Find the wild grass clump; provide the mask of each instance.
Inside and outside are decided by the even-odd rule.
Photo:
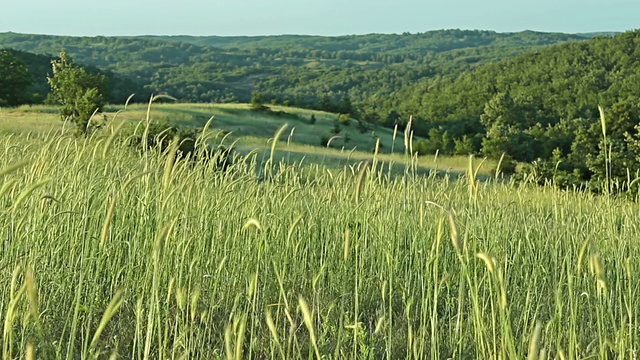
[[[154,148],[142,155],[113,138],[114,128],[84,139],[53,132],[44,136],[12,135],[0,137],[0,267],[0,299],[2,358],[73,358],[317,358],[504,358],[635,358],[640,341],[638,288],[640,216],[636,204],[594,195],[504,182],[476,180],[477,164],[469,162],[469,175],[458,180],[412,174],[392,177],[375,163],[336,169],[274,161],[279,134],[275,135],[266,167],[251,153],[240,156],[224,171],[207,171],[211,165],[202,159],[192,162],[175,155],[176,141],[164,149]]]

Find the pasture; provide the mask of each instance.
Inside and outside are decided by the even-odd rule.
[[[0,271],[0,313],[3,319],[2,358],[191,358],[214,359],[273,358],[444,359],[636,358],[640,339],[639,317],[640,217],[636,202],[501,180],[478,181],[478,160],[469,159],[461,176],[419,170],[416,158],[396,162],[401,171],[391,174],[382,156],[361,159],[337,149],[320,151],[326,163],[287,161],[287,146],[305,147],[286,140],[286,134],[263,144],[262,151],[239,151],[232,167],[223,173],[204,161],[193,163],[156,150],[142,153],[124,145],[110,125],[89,139],[74,138],[53,125],[53,130],[29,133],[14,131],[0,134]],[[350,163],[334,164],[332,155],[351,156]]]
[[[316,164],[339,169],[348,165],[354,166],[361,161],[371,161],[379,138],[377,159],[386,164],[391,173],[403,173],[406,166],[413,165],[420,174],[438,173],[444,175],[450,174],[457,175],[465,173],[468,163],[467,156],[422,156],[409,160],[405,155],[403,133],[382,127],[370,125],[370,129],[365,134],[357,130],[356,121],[352,119],[349,126],[341,125],[342,131],[328,146],[321,146],[321,137],[331,137],[331,131],[334,127],[336,115],[324,112],[280,106],[271,106],[273,113],[252,112],[247,104],[153,104],[150,116],[151,122],[161,122],[177,126],[201,128],[211,119],[210,130],[212,134],[224,135],[222,140],[212,141],[211,145],[223,144],[245,155],[253,151],[258,151],[260,161],[265,161],[271,147],[270,141],[276,131],[286,124],[287,128],[280,141],[279,151],[276,155],[278,160],[282,159],[290,163]],[[57,107],[37,105],[0,109],[0,134],[17,134],[30,133],[36,135],[44,135],[51,131],[69,131],[72,125],[60,121]],[[108,106],[103,114],[99,114],[95,119],[115,127],[123,121],[135,126],[147,118],[147,105],[133,104],[126,108],[122,106]],[[484,160],[478,163],[478,176],[485,178],[495,176],[496,161]],[[317,119],[315,125],[308,122],[313,114]],[[345,145],[344,136],[349,133],[349,141]]]

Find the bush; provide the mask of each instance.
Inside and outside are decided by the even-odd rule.
[[[357,127],[358,131],[362,134],[366,133],[369,129],[369,127],[367,123],[361,120],[358,120],[358,124]]]
[[[332,134],[335,135],[339,134],[342,130],[342,129],[339,122],[335,122],[333,127],[331,131]]]
[[[351,118],[350,120],[349,114],[340,114],[337,116],[337,120],[339,123],[340,124],[344,126],[349,126],[350,124]]]
[[[196,149],[196,143],[200,136],[202,129],[190,127],[180,127],[172,125],[164,120],[159,122],[152,122],[149,127],[147,146],[147,150],[153,149],[157,149],[161,151],[166,151],[174,139],[178,141],[177,154],[179,158],[187,159],[194,161],[214,162],[215,168],[226,170],[233,162],[234,150],[220,145],[213,148],[207,145]],[[139,125],[137,129],[132,135],[127,136],[127,144],[132,147],[142,150],[143,144],[143,134],[144,128]],[[224,131],[217,136],[224,136]]]

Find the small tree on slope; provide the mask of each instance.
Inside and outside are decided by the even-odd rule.
[[[97,111],[101,111],[106,102],[105,98],[106,88],[106,77],[102,75],[94,74],[88,72],[83,68],[73,63],[72,59],[64,51],[59,54],[59,59],[52,61],[52,66],[53,76],[48,76],[48,81],[51,87],[51,99],[61,105],[60,113],[62,120],[67,120],[75,124],[77,133],[85,135],[89,133],[91,129],[89,122],[92,115]]]

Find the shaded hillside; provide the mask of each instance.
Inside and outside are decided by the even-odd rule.
[[[26,64],[31,78],[31,86],[29,92],[32,96],[32,101],[38,103],[45,100],[50,91],[50,87],[47,81],[47,77],[51,72],[51,61],[56,57],[48,55],[43,55],[12,49],[7,49],[12,55],[21,60]],[[111,71],[105,71],[93,66],[84,66],[89,72],[102,74],[106,76],[108,85],[110,92],[108,96],[111,102],[116,103],[123,103],[130,94],[143,91],[140,85],[132,80],[121,75],[116,74]]]
[[[265,100],[311,108],[321,108],[320,103],[324,98],[334,104],[347,98],[364,112],[379,100],[421,79],[441,75],[454,75],[482,64],[510,57],[546,45],[584,39],[574,35],[527,32],[505,34],[483,31],[443,30],[418,34],[327,37],[298,36],[239,37],[68,37],[6,33],[0,34],[0,46],[42,54],[57,54],[63,47],[79,63],[94,66],[123,76],[144,87],[147,93],[168,93],[183,101],[202,102],[249,102],[253,91],[264,93]]]

